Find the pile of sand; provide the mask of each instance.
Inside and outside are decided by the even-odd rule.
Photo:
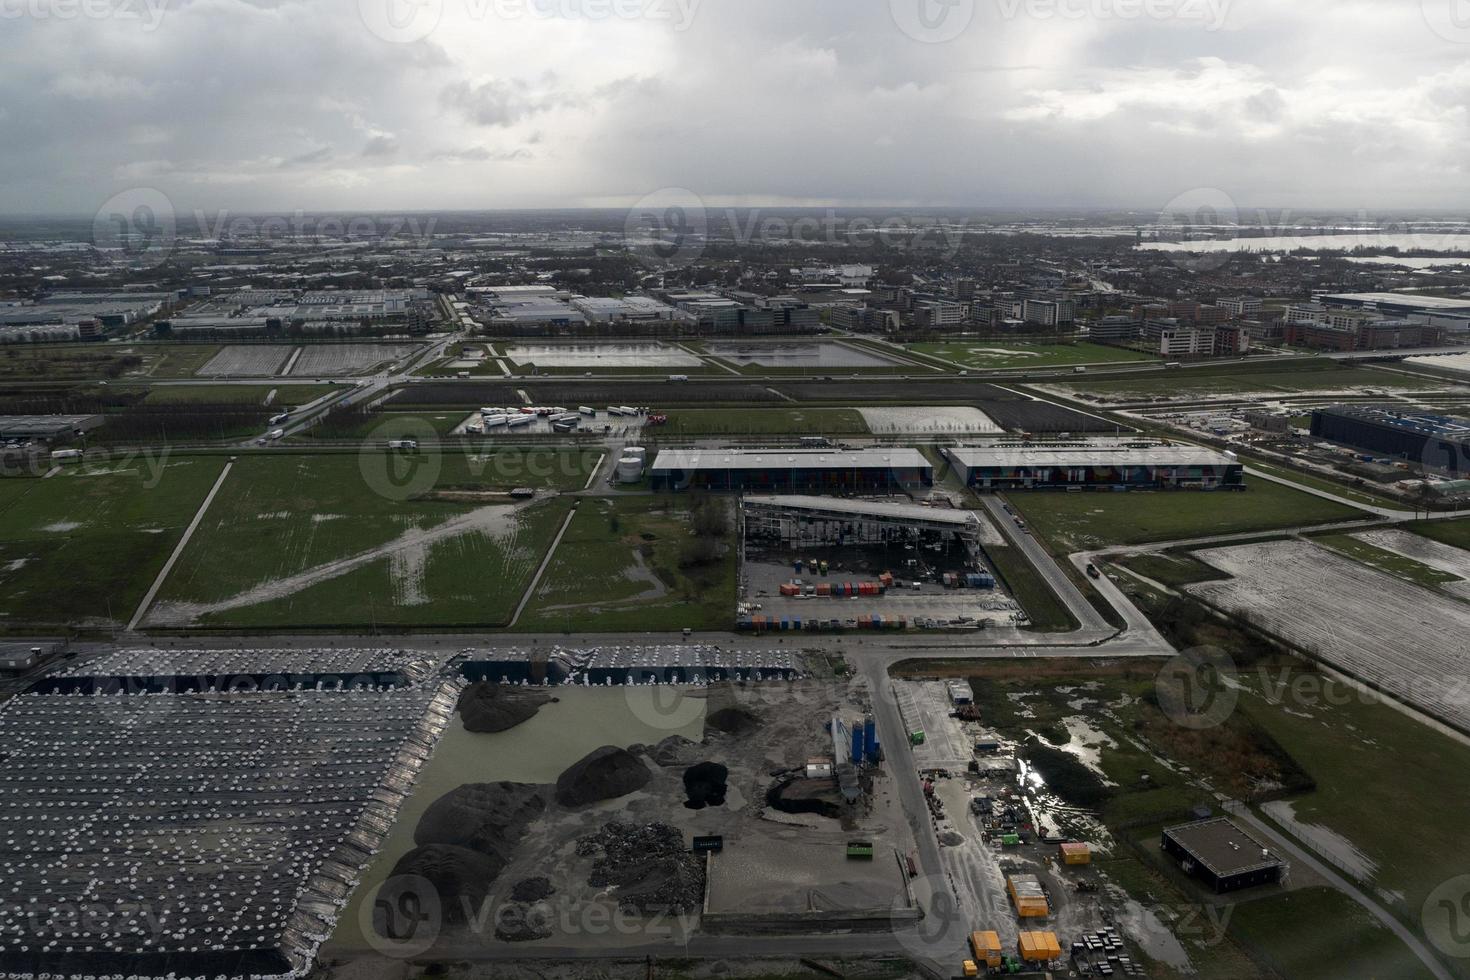
[[[553,699],[548,695],[533,688],[514,687],[481,682],[469,685],[462,691],[457,707],[464,727],[468,732],[489,734],[508,730],[534,717],[541,705]]]
[[[615,746],[605,746],[593,751],[563,772],[556,782],[555,796],[557,803],[567,807],[577,807],[626,795],[645,786],[651,778],[651,772],[640,758],[626,750]]]

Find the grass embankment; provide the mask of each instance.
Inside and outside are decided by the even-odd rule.
[[[994,370],[1067,367],[1081,365],[1160,361],[1157,355],[1085,342],[1066,344],[1026,344],[1002,341],[964,340],[940,343],[918,343],[907,345],[909,351],[941,358],[969,369]]]
[[[1334,361],[1283,361],[1262,358],[1246,361],[1230,361],[1204,366],[1144,373],[1123,378],[1100,377],[1061,382],[1072,389],[1109,397],[1163,397],[1168,398],[1255,393],[1305,393],[1351,389],[1428,390],[1445,387],[1447,383],[1427,378],[1413,378],[1402,374]]]
[[[656,430],[659,435],[823,435],[834,436],[867,434],[869,429],[860,412],[855,409],[837,408],[763,408],[759,409],[675,409],[670,411],[668,424]]]
[[[586,500],[578,511],[516,629],[543,632],[727,630],[734,626],[736,594],[736,550],[729,501],[716,498],[672,498],[666,496]]]

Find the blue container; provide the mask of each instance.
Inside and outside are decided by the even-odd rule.
[[[877,748],[876,725],[873,716],[867,716],[863,725],[864,747],[864,754],[869,762],[876,762]]]
[[[855,725],[852,729],[852,742],[851,753],[852,761],[856,764],[862,764],[864,756],[864,732],[861,725]]]

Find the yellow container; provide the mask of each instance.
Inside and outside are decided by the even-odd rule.
[[[1035,875],[1015,875],[1007,878],[1007,889],[1020,918],[1049,916],[1049,905],[1039,880]]]
[[[1018,950],[1024,962],[1048,962],[1060,959],[1062,954],[1059,941],[1054,932],[1020,932],[1018,943]]]
[[[963,963],[963,977],[977,977],[979,972],[978,966],[976,962],[972,960],[965,960]]]
[[[976,931],[971,934],[970,940],[971,948],[976,963],[984,962],[988,967],[996,967],[1001,965],[1002,944],[998,933],[994,931]]]
[[[1059,848],[1061,857],[1065,865],[1085,865],[1090,864],[1090,847],[1085,843],[1062,843]]]

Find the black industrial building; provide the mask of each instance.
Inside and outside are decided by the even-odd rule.
[[[1286,877],[1288,866],[1259,842],[1225,818],[1221,817],[1164,829],[1161,844],[1165,853],[1178,860],[1185,873],[1202,880],[1217,894],[1265,884],[1279,883]]]
[[[790,493],[899,492],[923,490],[933,486],[933,466],[919,451],[903,447],[863,450],[662,450],[649,470],[653,490],[684,490],[747,491],[763,493]]]
[[[1418,463],[1433,469],[1456,473],[1470,472],[1470,420],[1379,406],[1342,405],[1313,410],[1310,433],[1315,437],[1369,452]]]

